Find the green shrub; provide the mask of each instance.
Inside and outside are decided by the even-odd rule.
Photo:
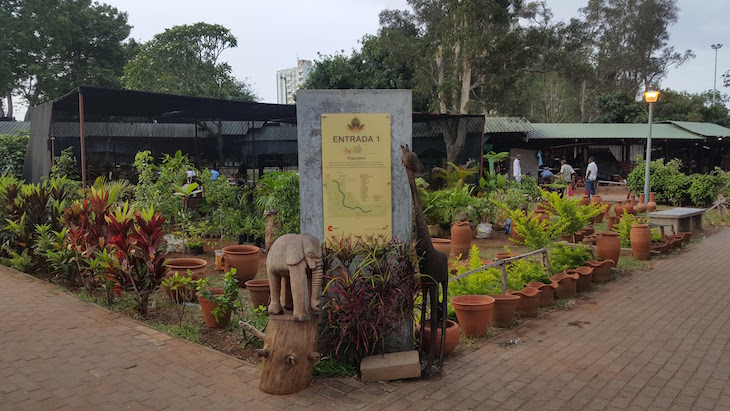
[[[28,133],[27,132],[19,132],[13,135],[0,134],[0,175],[8,174],[19,176],[22,174],[26,152],[28,144]]]
[[[714,172],[710,174],[694,174],[690,177],[691,183],[689,190],[689,195],[692,203],[698,206],[707,206],[712,204],[717,198],[718,191],[720,187],[721,182],[717,175]]]
[[[621,246],[626,248],[631,247],[631,241],[630,236],[631,230],[634,225],[638,223],[636,217],[632,214],[627,213],[626,209],[624,209],[622,218],[620,219],[619,223],[614,226],[618,233],[620,238]]]
[[[60,155],[55,159],[55,163],[51,170],[51,177],[54,178],[66,177],[71,180],[80,180],[79,172],[79,168],[76,160],[73,155],[73,147],[69,147],[61,151]]]
[[[520,290],[526,284],[532,282],[540,282],[549,283],[550,281],[546,269],[542,264],[526,259],[519,259],[511,262],[507,269],[508,275],[508,284],[510,279],[514,279],[510,288],[514,290]],[[514,283],[518,278],[520,282],[520,285]],[[514,288],[514,286],[518,286],[520,288]]]
[[[579,267],[592,258],[591,250],[587,247],[580,245],[573,247],[558,242],[550,254],[550,259],[551,271],[554,273],[558,273],[566,269],[573,269]]]
[[[670,200],[670,186],[675,179],[682,174],[680,171],[681,164],[680,160],[676,159],[669,161],[665,164],[663,159],[653,160],[650,164],[650,191],[655,192],[658,200]],[[642,159],[637,159],[637,165],[628,176],[627,183],[630,189],[637,193],[644,192],[645,170],[645,163]]]
[[[507,210],[511,221],[511,230],[514,230],[524,241],[518,241],[513,238],[512,241],[519,244],[523,244],[535,250],[545,247],[549,242],[557,237],[567,223],[565,220],[558,220],[554,221],[541,220],[531,212],[527,217],[523,211],[519,210]]]

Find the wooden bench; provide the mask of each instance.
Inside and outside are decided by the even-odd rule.
[[[702,208],[697,208],[678,207],[670,209],[648,213],[649,222],[656,225],[665,226],[671,225],[675,233],[697,231],[702,230],[702,217],[706,210]]]

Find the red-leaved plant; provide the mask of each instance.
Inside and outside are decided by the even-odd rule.
[[[125,204],[125,208],[118,208],[115,213],[109,213],[106,217],[109,233],[109,243],[113,248],[114,266],[118,273],[118,279],[126,288],[131,288],[141,316],[146,316],[148,307],[149,297],[152,291],[159,287],[165,274],[166,255],[162,252],[164,246],[163,237],[163,225],[165,218],[158,213],[154,212],[154,208],[144,209],[135,213]]]
[[[412,246],[384,240],[378,237],[354,240],[342,239],[329,243],[325,248],[326,273],[325,308],[329,327],[323,337],[339,360],[356,364],[365,356],[385,352],[386,336],[401,332],[404,321],[412,321],[415,296],[418,292],[419,286],[416,270],[417,262]]]

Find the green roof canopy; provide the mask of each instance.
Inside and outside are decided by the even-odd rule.
[[[648,124],[630,124],[596,123],[532,123],[536,130],[527,134],[529,139],[638,139],[645,140],[648,136],[649,129]],[[704,137],[672,124],[654,124],[652,130],[652,138],[659,139],[696,140],[703,140]]]
[[[678,121],[663,121],[659,124],[671,124],[698,135],[706,137],[730,137],[730,129],[713,123]]]

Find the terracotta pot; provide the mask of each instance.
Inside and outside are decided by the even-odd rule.
[[[593,268],[593,273],[592,282],[605,282],[610,281],[611,268],[616,263],[609,259],[600,261],[594,260],[590,260],[586,262],[586,266]]]
[[[468,221],[464,221],[462,222],[455,222],[451,228],[451,245],[454,255],[457,256],[462,255],[462,259],[465,259],[468,255],[471,245],[472,231]]]
[[[613,260],[617,265],[620,255],[620,242],[618,233],[607,231],[598,234],[597,245],[597,257],[602,260],[609,259]]]
[[[621,202],[619,201],[615,203],[617,204],[616,205],[614,209],[615,211],[615,216],[619,218],[623,215],[623,211],[624,207],[623,207]]]
[[[451,240],[449,239],[437,238],[432,238],[432,243],[435,249],[436,249],[444,253],[447,257],[447,258],[450,257],[452,249],[451,244]]]
[[[489,322],[492,326],[502,328],[507,328],[511,327],[513,318],[517,305],[520,301],[520,297],[515,295],[501,294],[489,294],[490,297],[494,298],[494,307]]]
[[[502,260],[513,257],[512,256],[512,253],[506,252],[499,252],[501,253],[496,253],[496,259],[498,260]]]
[[[686,245],[690,243],[692,233],[690,232],[679,232],[678,234],[682,235],[683,245]]]
[[[635,208],[638,214],[639,213],[645,213],[647,208],[645,203],[641,202],[639,202]]]
[[[446,336],[444,346],[444,356],[451,354],[455,349],[460,339],[461,331],[460,325],[451,320],[447,320]],[[428,353],[430,349],[431,333],[430,319],[426,319],[423,329],[424,334],[422,340],[420,337],[420,327],[417,328],[416,335],[421,342],[424,352]],[[439,354],[441,345],[442,331],[441,324],[437,326],[435,353]]]
[[[590,204],[590,199],[587,195],[583,195],[581,199],[579,204],[582,206],[584,206]]]
[[[438,237],[440,233],[440,226],[437,224],[433,224],[435,225],[427,225],[428,230],[429,234],[432,238],[434,237]]]
[[[531,318],[537,317],[540,304],[542,291],[536,288],[530,287],[526,287],[519,291],[508,290],[507,293],[511,295],[516,295],[520,297],[519,301],[516,308],[516,312],[522,317]]]
[[[601,204],[605,207],[604,211],[608,214],[613,204],[614,203],[609,202],[605,202]]]
[[[671,249],[676,249],[681,247],[683,240],[683,235],[670,235],[668,236],[667,237],[668,241],[671,246]]]
[[[560,235],[561,241],[569,242],[573,242],[573,236],[568,234],[562,234]]]
[[[556,294],[557,298],[562,299],[575,297],[577,294],[577,282],[580,276],[577,274],[569,274],[564,271],[555,275],[551,279],[552,281],[557,282],[558,286],[556,290]]]
[[[524,238],[518,234],[516,230],[515,231],[514,226],[512,226],[512,227],[510,230],[510,235],[514,242],[520,244],[524,243]]]
[[[582,242],[584,235],[585,234],[581,231],[577,231],[579,232],[575,232],[574,235],[575,243],[579,243]]]
[[[542,282],[531,282],[526,286],[541,290],[543,292],[540,296],[540,307],[548,307],[552,305],[554,301],[555,289],[557,289],[558,285],[554,280],[550,284],[546,284]]]
[[[630,194],[629,201],[632,206],[636,206],[636,198],[635,194]]]
[[[543,210],[539,210],[535,211],[535,217],[539,219],[537,220],[541,223],[543,221],[549,221],[550,217],[544,209]]]
[[[651,250],[660,252],[661,254],[665,254],[669,252],[668,247],[668,243],[665,241],[661,241],[663,242],[653,243],[651,246]]]
[[[649,201],[646,205],[646,211],[650,212],[652,211],[656,211],[656,193],[649,193]]]
[[[599,205],[602,201],[602,197],[598,195],[593,195],[590,200],[591,200],[592,203],[599,203]]]
[[[191,272],[191,279],[196,280],[207,277],[207,261],[197,258],[173,258],[168,260],[166,267],[168,275],[172,276],[176,272],[178,272],[180,276],[188,274],[187,273],[189,269]]]
[[[635,224],[632,228],[630,234],[631,246],[634,257],[638,260],[646,260],[650,258],[651,254],[651,233],[648,224]]]
[[[607,217],[607,230],[609,230],[609,231],[613,229],[613,227],[616,217],[612,216],[608,216],[610,217]]]
[[[576,286],[577,292],[584,292],[590,290],[593,274],[593,268],[586,266],[580,266],[575,269],[569,270],[566,271],[570,274],[574,273],[579,275]]]
[[[249,245],[232,245],[223,248],[223,261],[227,272],[232,268],[236,268],[236,276],[239,287],[243,287],[245,282],[254,278],[258,270],[260,251],[260,247]]]
[[[225,328],[229,323],[231,315],[231,310],[226,311],[224,315],[218,319],[213,315],[212,311],[217,308],[217,304],[202,296],[198,292],[198,299],[204,318],[207,328]],[[223,295],[224,291],[222,288],[211,288],[211,293],[215,296],[219,296]]]
[[[257,308],[260,306],[268,307],[270,296],[270,288],[268,279],[255,279],[244,282],[246,288],[250,293],[251,298],[253,307]]]
[[[480,338],[485,336],[487,331],[489,320],[495,305],[495,299],[486,295],[462,295],[453,297],[450,300],[455,311],[459,323],[466,337],[473,338]]]
[[[596,245],[597,241],[597,239],[598,235],[594,233],[595,234],[591,234],[590,238],[591,242],[592,245]]]
[[[626,202],[624,206],[624,210],[629,214],[636,214],[636,210],[634,208],[633,204],[629,202]]]
[[[590,225],[587,225],[583,230],[584,233],[590,235],[594,233],[595,231],[595,230],[594,226]]]
[[[582,243],[587,245],[591,245],[592,243],[592,241],[591,236],[587,236],[582,239]]]

